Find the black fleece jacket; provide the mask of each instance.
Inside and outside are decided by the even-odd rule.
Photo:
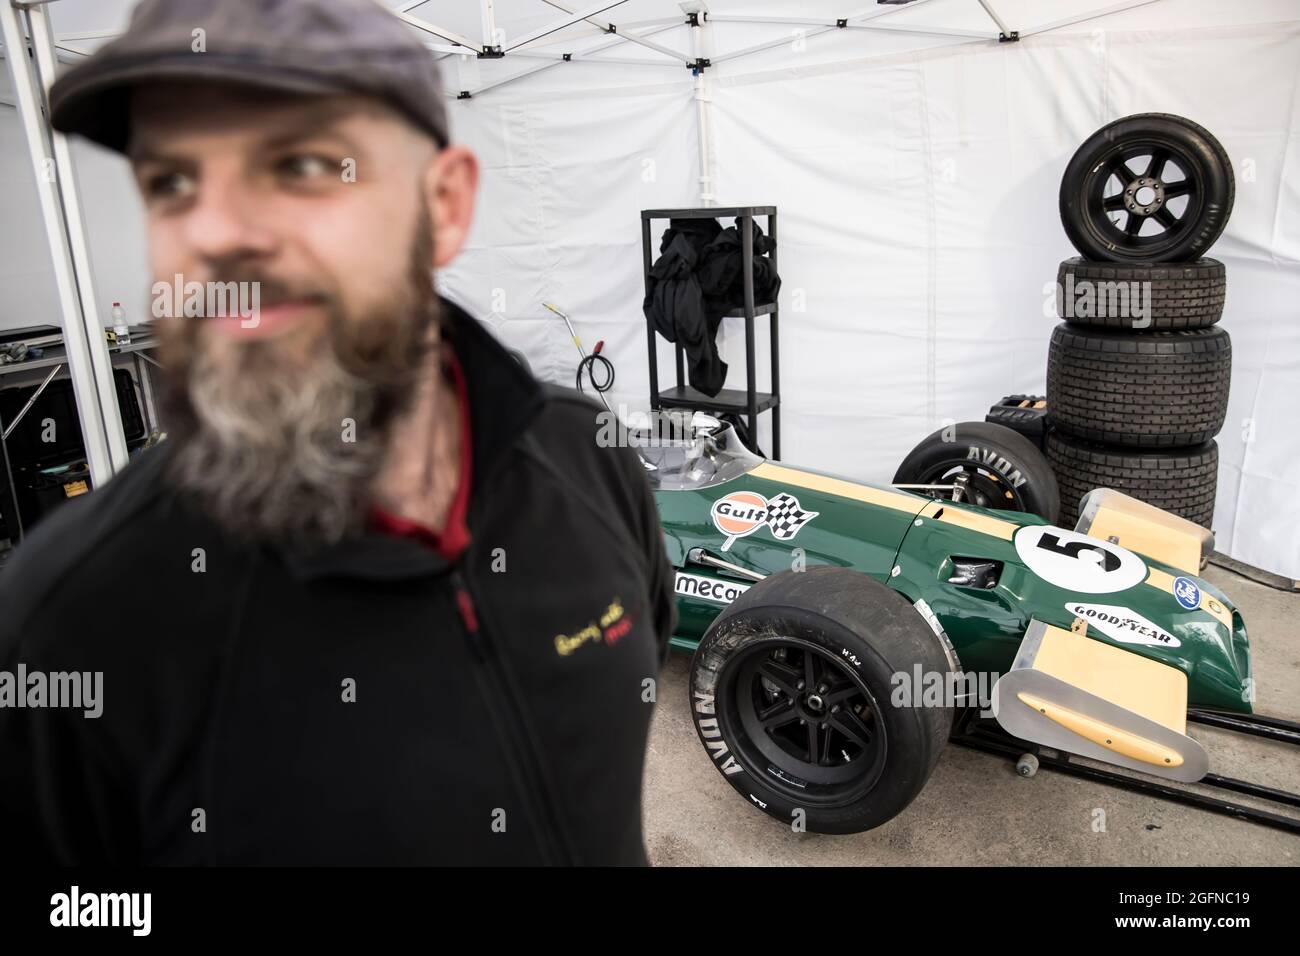
[[[471,545],[453,565],[414,539],[372,533],[316,553],[237,544],[164,479],[167,442],[145,452],[105,487],[65,505],[25,540],[0,577],[0,674],[69,672],[102,673],[102,715],[69,709],[0,706],[0,846],[29,858],[65,864],[642,864],[641,784],[654,687],[674,623],[673,586],[654,502],[638,460],[629,448],[599,447],[597,407],[574,393],[537,384],[479,324],[447,302],[453,315],[451,338],[467,381],[472,431]]]

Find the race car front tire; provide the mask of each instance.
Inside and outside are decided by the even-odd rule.
[[[1047,377],[1047,412],[1050,423],[1057,429],[1082,439],[1127,447],[1184,447],[1208,441],[1220,431],[1225,419],[1231,379],[1231,338],[1223,328],[1145,333],[1102,332],[1063,323],[1054,329],[1049,346]]]
[[[898,674],[910,680],[917,668],[944,681],[954,662],[944,644],[904,596],[876,580],[849,569],[823,566],[774,575],[751,587],[716,619],[696,650],[691,666],[690,703],[697,734],[723,778],[754,806],[794,829],[825,833],[854,833],[880,826],[905,809],[925,785],[951,732],[952,706],[922,706],[920,690],[904,705],[897,702]]]
[[[1179,449],[1141,450],[1108,447],[1074,439],[1052,430],[1047,437],[1048,457],[1056,473],[1062,496],[1060,527],[1072,528],[1077,524],[1080,502],[1087,493],[1097,488],[1111,488],[1180,516],[1206,528],[1211,528],[1217,491],[1218,449],[1214,441]]]

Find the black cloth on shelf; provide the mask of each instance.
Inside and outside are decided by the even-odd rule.
[[[720,359],[715,340],[718,326],[727,312],[744,306],[742,240],[736,225],[724,229],[713,219],[672,219],[662,238],[659,259],[651,266],[648,292],[642,307],[647,317],[669,342],[680,342],[686,353],[689,385],[708,396],[716,396],[724,384],[728,365]],[[775,301],[781,281],[766,254],[775,247],[771,239],[764,234],[758,223],[753,220],[753,253],[754,297],[757,306]]]

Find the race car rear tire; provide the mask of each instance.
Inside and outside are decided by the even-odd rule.
[[[1062,496],[1060,527],[1072,528],[1077,524],[1080,502],[1084,495],[1097,488],[1112,488],[1211,529],[1217,489],[1218,449],[1214,441],[1186,448],[1142,451],[1102,446],[1077,440],[1053,431],[1047,437],[1048,457],[1056,473]]]
[[[754,806],[787,825],[821,833],[854,833],[880,826],[905,809],[925,785],[951,732],[952,708],[943,705],[903,706],[896,696],[896,674],[936,674],[943,681],[956,660],[905,597],[880,582],[849,569],[823,566],[800,572],[782,572],[752,586],[716,619],[696,650],[691,667],[690,704],[697,733],[724,779]]]
[[[1226,295],[1226,271],[1222,262],[1208,257],[1185,263],[1154,262],[1146,263],[1094,262],[1074,256],[1059,263],[1056,291],[1057,316],[1075,325],[1103,329],[1133,329],[1151,331],[1208,328],[1221,319]]]
[[[1231,378],[1231,338],[1223,328],[1145,333],[1101,332],[1062,323],[1054,329],[1049,347],[1047,377],[1047,415],[1054,428],[1083,439],[1126,447],[1183,447],[1208,441],[1221,430],[1226,414]]]
[[[950,484],[953,472],[959,468],[968,474],[970,492],[963,501],[994,509],[1034,513],[1054,523],[1059,512],[1060,500],[1058,488],[1050,466],[1039,449],[1024,436],[1003,425],[986,422],[963,422],[933,432],[908,454],[898,468],[893,480],[894,485]],[[935,491],[933,496],[949,498],[951,493]],[[927,495],[924,490],[904,489]]]

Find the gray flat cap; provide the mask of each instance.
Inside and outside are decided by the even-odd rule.
[[[51,124],[60,131],[81,134],[120,153],[129,142],[129,93],[133,86],[180,80],[202,80],[310,94],[353,93],[371,95],[400,111],[442,146],[450,138],[445,103],[435,60],[407,25],[374,0],[142,0],[134,10],[127,30],[60,76],[50,90]]]

